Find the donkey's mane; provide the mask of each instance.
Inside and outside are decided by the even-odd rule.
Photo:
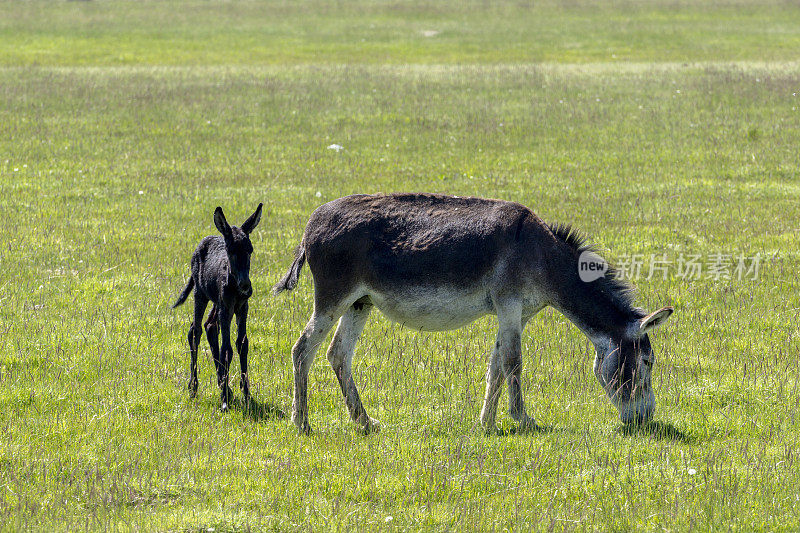
[[[608,269],[604,276],[592,282],[596,287],[624,310],[628,310],[639,316],[645,316],[644,312],[633,304],[636,294],[635,288],[622,278],[618,270],[609,264]],[[574,251],[576,262],[579,255],[586,251],[601,255],[597,246],[588,241],[587,237],[569,225],[564,223],[548,224],[548,227],[555,236]],[[576,264],[575,272],[579,271]]]

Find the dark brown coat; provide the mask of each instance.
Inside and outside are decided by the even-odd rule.
[[[548,226],[524,205],[500,200],[427,194],[392,194],[388,195],[355,195],[337,199],[318,208],[310,218],[292,266],[274,288],[276,293],[295,288],[303,264],[307,261],[315,281],[314,313],[292,352],[295,369],[295,395],[293,418],[302,432],[310,431],[306,410],[308,369],[322,340],[338,319],[339,325],[327,355],[336,372],[352,416],[369,431],[378,423],[366,415],[353,382],[350,368],[355,341],[363,328],[372,305],[393,320],[417,329],[440,330],[459,328],[486,314],[498,315],[499,333],[487,376],[487,391],[481,418],[487,428],[493,427],[498,397],[504,375],[509,386],[511,416],[526,427],[535,424],[526,414],[520,387],[521,357],[521,331],[527,321],[547,304],[556,307],[586,333],[597,348],[596,373],[625,421],[650,418],[654,407],[647,362],[653,360],[644,331],[667,318],[671,308],[650,316],[632,306],[630,289],[609,274],[587,284],[578,275],[578,256],[589,248],[566,226]],[[635,349],[619,351],[621,346],[635,345]],[[613,368],[603,362],[616,361]]]

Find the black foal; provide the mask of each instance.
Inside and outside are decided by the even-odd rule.
[[[228,385],[229,368],[233,355],[230,339],[231,321],[235,313],[237,326],[236,346],[240,356],[241,372],[241,386],[246,403],[250,400],[249,384],[247,373],[247,357],[249,344],[246,331],[248,300],[253,291],[249,277],[250,257],[254,249],[248,236],[260,222],[263,204],[259,204],[255,212],[239,228],[228,224],[221,208],[217,207],[214,213],[214,222],[222,236],[208,236],[200,242],[191,259],[191,275],[173,308],[184,303],[194,288],[195,294],[194,318],[188,335],[191,357],[189,389],[191,397],[196,396],[198,387],[197,366],[197,350],[202,333],[201,325],[208,302],[212,302],[213,306],[205,325],[205,329],[216,368],[218,384],[221,389],[221,410],[226,411],[233,394]],[[222,334],[222,344],[220,353],[219,338],[220,330]]]

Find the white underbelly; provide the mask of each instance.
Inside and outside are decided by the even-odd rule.
[[[386,316],[391,320],[409,328],[430,331],[440,331],[460,328],[493,311],[491,300],[486,292],[471,293],[449,288],[416,288],[411,290],[395,293],[369,292],[369,296],[373,304]]]

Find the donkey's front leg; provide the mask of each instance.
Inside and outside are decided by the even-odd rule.
[[[218,383],[221,389],[221,410],[225,412],[232,397],[232,392],[228,384],[229,369],[233,354],[233,350],[230,339],[230,329],[232,318],[231,312],[221,305],[218,309],[218,316],[220,329],[222,337],[222,342],[220,356],[220,363],[217,369]]]
[[[188,386],[191,399],[196,396],[198,388],[198,380],[197,363],[199,342],[202,336],[202,330],[201,328],[203,316],[209,300],[195,292],[195,304],[193,321],[188,333],[188,340],[190,348],[190,377]]]
[[[219,323],[217,314],[218,307],[214,304],[210,313],[205,322],[204,327],[209,344],[215,368],[215,372],[219,375],[219,367],[221,363],[220,357],[219,336]]]
[[[334,324],[337,317],[326,316],[315,311],[292,350],[292,355],[294,370],[294,396],[292,410],[292,419],[301,434],[308,434],[312,431],[308,421],[307,404],[308,373],[320,345]]]
[[[368,304],[354,304],[345,313],[340,320],[332,341],[327,352],[327,357],[336,375],[352,420],[361,425],[365,433],[375,432],[379,430],[380,426],[378,421],[368,416],[363,406],[352,375],[352,362],[355,345],[365,325],[372,306]]]
[[[526,413],[521,385],[521,370],[522,366],[521,351],[521,327],[520,330],[502,332],[501,346],[503,361],[503,370],[508,384],[509,404],[509,414],[519,425],[521,429],[536,429],[536,421]]]
[[[499,333],[491,354],[486,375],[486,391],[483,405],[480,416],[481,423],[485,431],[492,432],[496,430],[495,420],[499,397],[502,391],[503,379],[503,374],[500,353],[500,336]]]
[[[241,374],[240,386],[244,396],[245,403],[249,404],[250,400],[250,395],[247,358],[249,350],[249,340],[247,336],[246,324],[248,311],[248,303],[244,302],[236,312],[237,328],[237,336],[236,345],[240,360]]]
[[[518,423],[520,428],[526,430],[536,428],[535,420],[527,415],[521,387],[521,378],[522,360],[521,335],[524,322],[521,313],[521,305],[512,303],[498,308],[499,329],[496,346],[502,365],[502,369],[507,381],[509,400],[509,415]]]

